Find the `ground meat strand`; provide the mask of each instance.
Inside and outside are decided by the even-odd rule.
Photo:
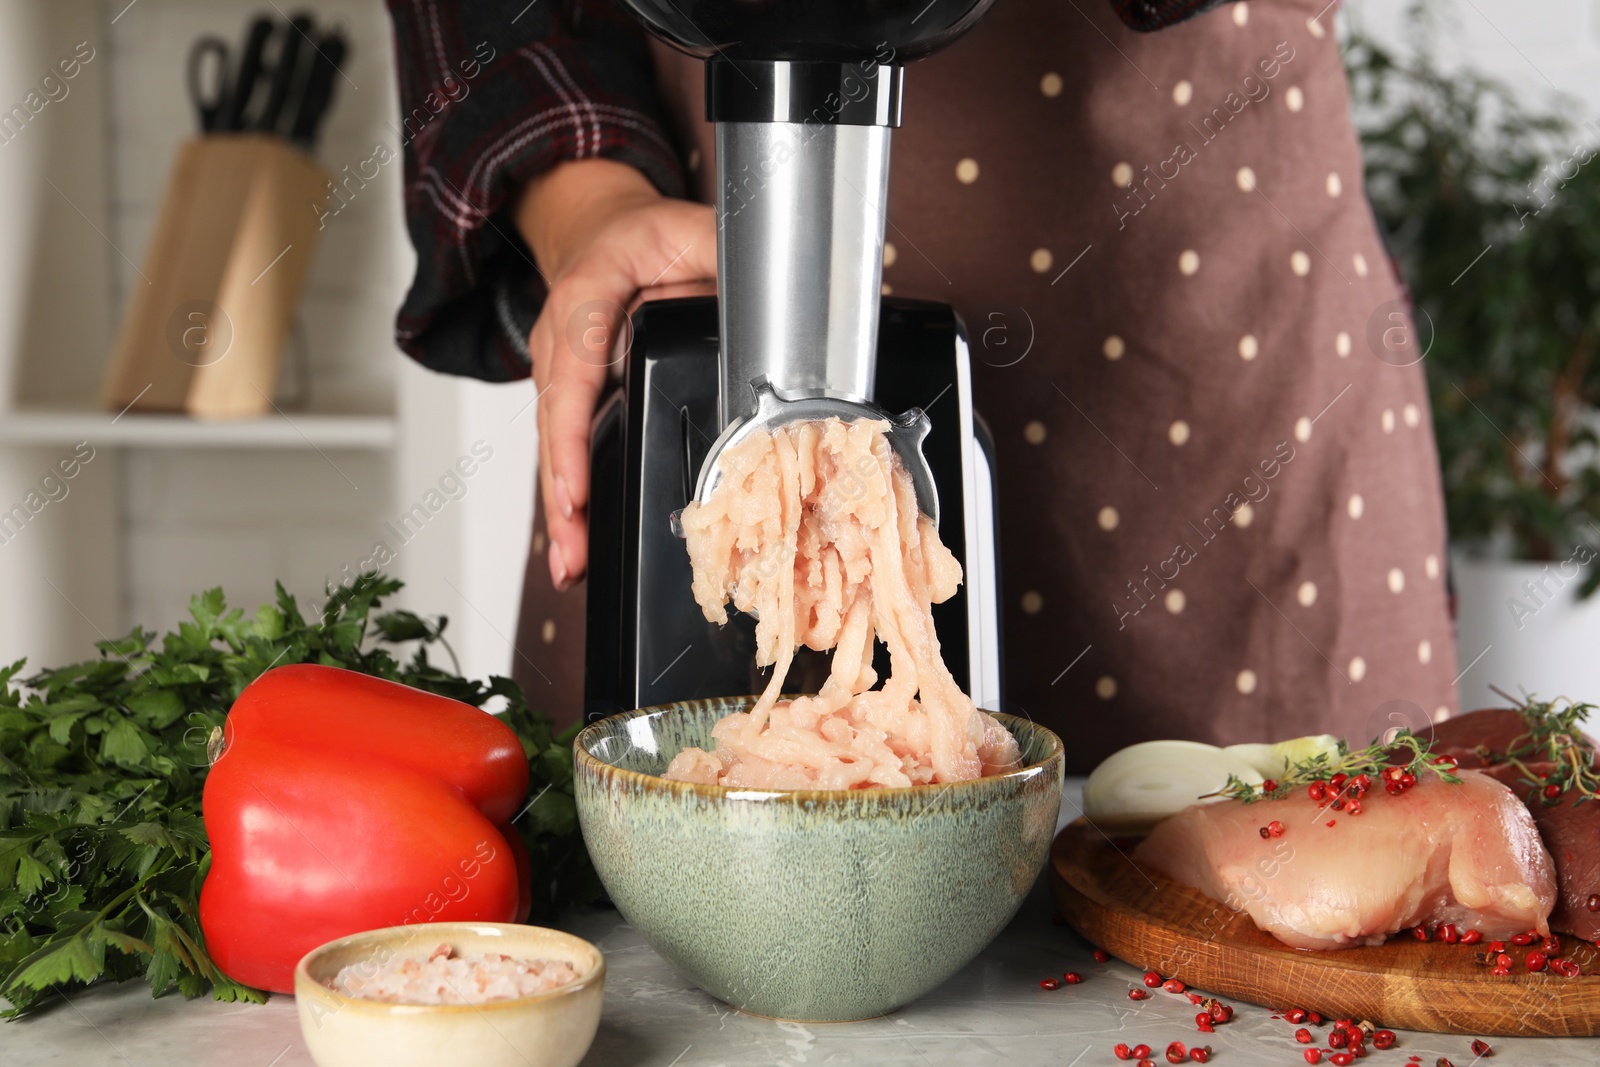
[[[886,421],[831,419],[754,432],[718,459],[723,478],[708,502],[687,507],[681,518],[694,571],[693,593],[710,621],[727,622],[726,604],[756,616],[757,663],[775,668],[764,693],[749,711],[726,716],[714,728],[715,750],[686,749],[673,760],[665,776],[676,780],[759,788],[843,789],[962,781],[1013,768],[1020,762],[1016,741],[994,718],[976,709],[944,666],[930,608],[955,594],[962,568],[916,505],[914,486],[886,438]],[[834,649],[830,675],[818,694],[780,703],[778,697],[798,643],[820,650]],[[879,690],[871,654],[877,637],[890,649],[891,674]]]

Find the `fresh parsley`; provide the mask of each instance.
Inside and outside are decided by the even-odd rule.
[[[532,802],[517,820],[537,873],[533,916],[547,920],[566,905],[595,901],[602,893],[579,834],[573,791],[571,744],[576,727],[555,735],[545,717],[529,708],[520,687],[505,677],[469,680],[429,662],[428,649],[444,643],[445,621],[403,611],[375,612],[402,584],[379,574],[367,574],[338,589],[310,620],[280,584],[276,600],[249,616],[227,608],[220,588],[192,598],[189,620],[162,637],[138,628],[119,640],[98,642],[99,658],[22,677],[22,661],[0,668],[0,975],[11,1018],[91,982],[144,977],[157,997],[173,988],[192,998],[210,987],[218,1000],[262,1002],[266,994],[228,980],[210,961],[199,924],[196,901],[210,861],[200,799],[213,745],[230,705],[244,687],[271,666],[314,662],[356,670],[497,711],[519,736],[530,764]],[[401,659],[401,645],[414,646],[410,658]]]

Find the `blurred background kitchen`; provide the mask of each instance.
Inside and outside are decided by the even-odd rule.
[[[468,677],[509,672],[531,511],[535,430],[530,383],[494,386],[424,372],[398,352],[392,320],[414,266],[401,215],[401,138],[387,17],[380,0],[282,5],[242,0],[8,0],[0,5],[0,459],[0,657],[50,666],[86,656],[95,640],[177,624],[192,594],[218,584],[247,611],[272,596],[275,579],[308,603],[373,563],[407,582],[401,605],[450,616],[449,635]],[[1359,89],[1374,197],[1426,317],[1419,315],[1450,499],[1465,708],[1490,702],[1489,684],[1600,699],[1600,598],[1578,599],[1600,570],[1600,478],[1592,403],[1600,391],[1600,176],[1600,0],[1434,0],[1419,21],[1397,0],[1351,0],[1336,20]],[[199,132],[185,77],[192,45],[209,33],[228,43],[235,63],[252,19],[303,14],[349,41],[313,154],[344,191],[318,221],[304,288],[286,309],[287,339],[263,415],[216,419],[108,404],[107,373],[129,308],[151,280],[151,245],[180,146]],[[1378,359],[1358,337],[1356,355]]]

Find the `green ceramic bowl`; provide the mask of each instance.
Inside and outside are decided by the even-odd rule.
[[[760,791],[672,782],[658,776],[686,746],[711,747],[711,727],[726,714],[747,709],[755,698],[725,698],[660,706],[611,716],[586,728],[575,741],[576,801],[584,838],[599,875],[620,912],[654,948],[703,989],[742,1011],[785,1020],[838,1021],[877,1017],[915,999],[945,981],[981,951],[1012,918],[1042,868],[1057,820],[1063,781],[1063,744],[1054,733],[1021,718],[998,716],[1019,741],[1025,766],[1004,775],[948,785],[845,791]]]

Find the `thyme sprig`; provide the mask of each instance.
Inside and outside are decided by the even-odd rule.
[[[1398,767],[1420,779],[1431,773],[1445,783],[1458,784],[1461,780],[1455,773],[1455,761],[1449,757],[1434,757],[1431,742],[1418,737],[1408,729],[1399,729],[1387,740],[1380,738],[1360,749],[1352,750],[1344,740],[1339,741],[1335,753],[1321,752],[1311,758],[1291,764],[1286,759],[1283,773],[1258,785],[1230,775],[1226,784],[1216,795],[1249,803],[1265,799],[1283,799],[1295,789],[1318,781],[1328,782],[1341,773],[1351,780],[1365,774],[1374,780],[1385,771]],[[1339,795],[1336,790],[1330,793],[1330,798]]]
[[[1513,740],[1500,760],[1516,768],[1530,789],[1528,801],[1554,807],[1569,793],[1575,794],[1574,804],[1600,799],[1600,774],[1595,773],[1596,754],[1594,742],[1582,729],[1595,705],[1572,701],[1564,696],[1543,702],[1532,696],[1520,701],[1496,688],[1497,693],[1509,700],[1523,718],[1528,731]],[[1530,763],[1551,764],[1549,773],[1533,771]]]

